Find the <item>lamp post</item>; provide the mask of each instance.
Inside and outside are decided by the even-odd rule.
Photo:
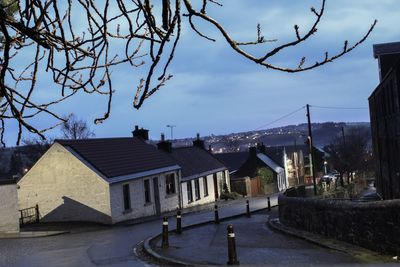
[[[171,132],[171,140],[173,140],[173,128],[177,126],[175,125],[166,125],[166,127],[169,127]]]
[[[326,176],[327,172],[327,161],[324,161],[324,173]]]

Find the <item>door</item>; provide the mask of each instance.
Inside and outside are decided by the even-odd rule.
[[[218,190],[218,184],[217,175],[215,172],[213,175],[214,189],[215,199],[216,201],[219,197]]]
[[[156,215],[160,215],[161,214],[160,209],[160,197],[159,192],[158,177],[154,177],[153,180],[153,184],[154,198],[156,211]]]

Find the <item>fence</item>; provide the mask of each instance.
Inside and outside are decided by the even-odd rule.
[[[39,208],[37,204],[36,206],[20,210],[19,209],[20,215],[20,225],[22,225],[34,223],[38,223],[39,221]]]

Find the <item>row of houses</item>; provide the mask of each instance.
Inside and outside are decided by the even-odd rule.
[[[302,182],[299,166],[303,164],[301,149],[287,153],[285,147],[267,148],[261,144],[244,153],[213,154],[205,148],[204,142],[198,135],[192,146],[175,148],[162,134],[160,142],[155,146],[148,141],[148,130],[136,126],[132,137],[76,140],[56,140],[43,155],[17,183],[18,209],[23,210],[34,208],[42,222],[67,221],[88,221],[109,224],[151,216],[156,216],[166,212],[214,202],[221,198],[221,194],[234,190],[243,195],[252,196],[281,191],[289,187]],[[272,173],[270,182],[263,181],[260,169],[264,169]]]
[[[229,174],[225,166],[204,149],[204,145],[200,139],[196,140],[192,146],[176,149],[172,149],[171,143],[162,139],[156,147],[147,143],[148,139],[148,130],[136,128],[131,138],[117,138],[74,140],[57,140],[38,161],[18,182],[18,203],[19,209],[24,209],[39,205],[40,221],[90,221],[111,224],[153,215],[215,201],[225,184],[229,187]]]

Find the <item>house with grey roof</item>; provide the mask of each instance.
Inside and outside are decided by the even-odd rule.
[[[219,199],[221,194],[226,187],[229,191],[230,185],[229,173],[227,167],[212,155],[209,151],[205,150],[204,143],[198,135],[196,140],[192,142],[194,146],[173,148],[171,142],[165,140],[163,134],[160,143],[158,143],[158,148],[170,156],[181,168],[181,191],[182,193],[181,204],[183,208],[195,206],[213,202]]]
[[[213,155],[217,158],[225,165],[229,167],[229,171],[231,180],[231,186],[232,190],[240,194],[250,196],[254,196],[281,191],[287,188],[288,184],[285,167],[278,161],[271,157],[266,153],[266,149],[263,144],[259,144],[254,147],[250,147],[249,151],[247,152],[222,153]]]
[[[172,157],[160,151],[155,147],[147,143],[147,130],[136,128],[132,137],[124,138],[91,139],[81,140],[57,140],[38,161],[18,182],[18,205],[20,210],[38,205],[40,221],[88,221],[111,224],[148,216],[156,215],[181,208],[180,191],[181,168]]]

